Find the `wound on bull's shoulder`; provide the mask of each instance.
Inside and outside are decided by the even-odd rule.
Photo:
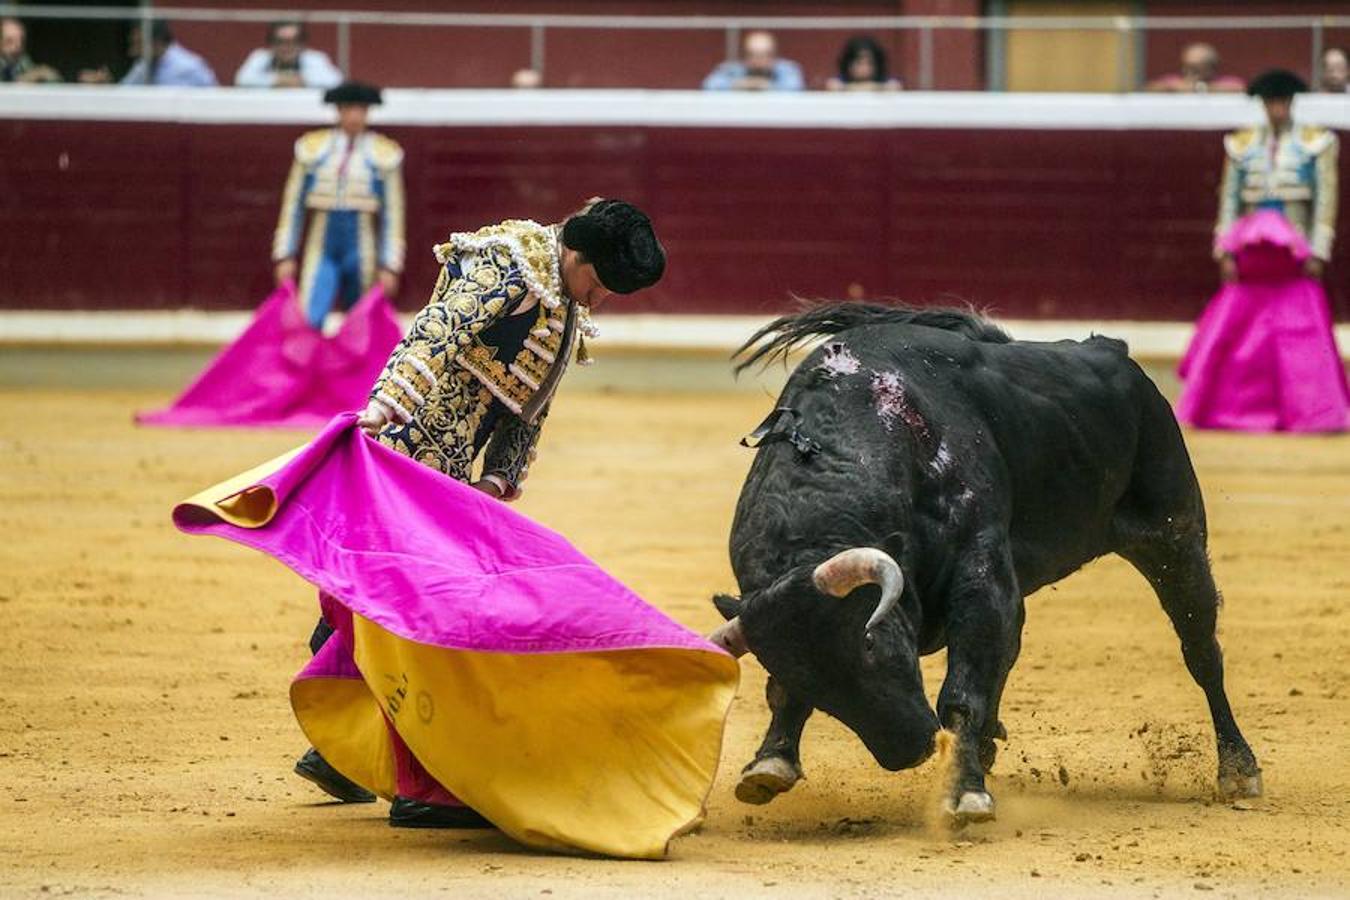
[[[887,431],[893,431],[896,421],[902,422],[923,441],[928,442],[931,436],[928,423],[909,398],[899,374],[892,372],[878,372],[873,375],[871,388],[878,415]]]

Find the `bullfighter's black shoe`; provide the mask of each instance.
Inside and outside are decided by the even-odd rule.
[[[356,784],[332,767],[315,749],[311,748],[296,763],[294,769],[297,774],[313,783],[333,797],[345,803],[368,803],[376,801],[375,795]]]
[[[429,804],[402,797],[395,797],[390,809],[389,820],[390,827],[415,828],[479,829],[495,828],[491,822],[474,810],[466,806],[449,806]]]

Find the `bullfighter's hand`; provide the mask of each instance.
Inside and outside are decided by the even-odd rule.
[[[396,414],[383,404],[376,400],[371,400],[366,408],[358,417],[357,425],[369,435],[374,436],[385,426],[398,418]]]
[[[1225,283],[1235,283],[1238,279],[1238,274],[1236,264],[1231,255],[1223,255],[1219,261],[1219,267],[1221,280]]]
[[[384,292],[387,297],[392,297],[397,293],[400,282],[399,274],[387,269],[380,269],[378,273],[378,280]]]
[[[1315,257],[1309,257],[1304,264],[1304,272],[1309,278],[1319,279],[1323,276],[1325,265],[1323,261]]]
[[[481,479],[472,483],[471,487],[484,493],[495,499],[501,499],[502,495],[501,491],[497,484],[490,480],[485,479]]]
[[[18,76],[15,80],[21,83],[59,83],[63,80],[59,72],[47,65],[37,65]]]
[[[296,273],[296,261],[292,258],[287,258],[277,262],[274,269],[275,282],[279,285],[288,280],[294,280]]]

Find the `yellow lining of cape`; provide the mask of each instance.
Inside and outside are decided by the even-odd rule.
[[[282,468],[310,445],[304,444],[258,466],[212,486],[185,500],[180,504],[197,507],[235,526],[245,528],[259,528],[269,523],[276,514],[278,503],[273,489],[258,483]]]
[[[396,765],[384,716],[364,681],[353,678],[312,678],[293,682],[290,691],[293,710],[305,736],[339,772],[387,800],[392,800],[396,792]]]
[[[356,660],[365,682],[324,679],[296,683],[291,692],[298,719],[316,747],[339,771],[382,796],[390,796],[393,762],[380,711],[386,713],[413,754],[440,783],[519,842],[542,849],[653,859],[665,857],[670,840],[700,824],[719,761],[725,719],[739,680],[739,664],[729,656],[693,649],[655,648],[594,652],[518,654],[452,650],[405,640],[358,616],[354,616]]]

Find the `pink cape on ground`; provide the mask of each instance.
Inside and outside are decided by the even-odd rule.
[[[1221,287],[1203,313],[1178,371],[1185,384],[1176,407],[1179,420],[1194,427],[1261,432],[1328,432],[1350,428],[1350,392],[1334,336],[1327,298],[1320,282],[1301,273],[1310,252],[1306,242],[1280,213],[1264,209],[1241,218],[1221,240],[1220,247],[1235,257],[1240,280]]]
[[[174,508],[174,523],[185,532],[223,537],[268,553],[320,588],[337,633],[296,679],[291,700],[307,736],[341,772],[385,797],[408,792],[408,752],[433,781],[530,846],[646,858],[662,857],[671,838],[700,821],[718,763],[724,723],[740,674],[734,658],[649,605],[555,533],[481,493],[367,438],[350,414],[336,417],[308,446],[198,495]]]
[[[278,287],[264,302],[245,331],[222,351],[169,408],[137,415],[138,423],[149,425],[319,428],[338,413],[363,409],[369,393],[403,332],[395,313],[378,283],[363,295],[346,316],[338,333],[330,338],[309,327],[297,301],[293,281]]]

